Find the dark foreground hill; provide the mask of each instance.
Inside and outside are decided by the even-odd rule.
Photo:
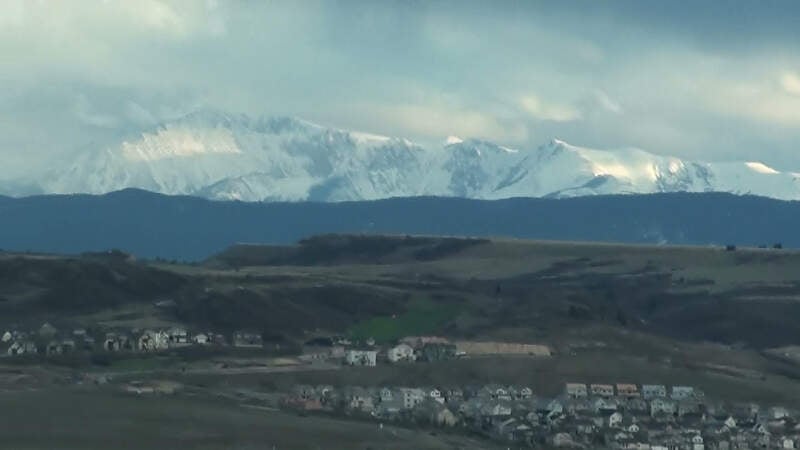
[[[172,197],[135,190],[126,190],[105,195],[41,196],[16,199],[0,197],[0,248],[17,251],[69,253],[118,248],[142,257],[158,257],[183,260],[201,260],[235,243],[287,244],[318,233],[373,233],[474,236],[499,236],[523,238],[636,243],[771,245],[779,241],[786,247],[800,247],[800,203],[716,193],[607,196],[566,199],[515,199],[488,201],[447,198],[403,198],[363,202],[327,203],[264,203],[214,202],[192,197]]]

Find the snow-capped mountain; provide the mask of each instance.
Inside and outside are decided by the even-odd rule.
[[[441,146],[424,147],[407,140],[323,127],[294,118],[252,118],[204,111],[173,121],[107,148],[85,151],[67,166],[55,168],[42,175],[0,185],[0,195],[25,195],[32,192],[53,193],[104,193],[132,187],[168,194],[194,195],[214,199],[253,201],[345,201],[428,195],[491,199],[518,197],[568,197],[584,195],[686,191],[694,192],[715,191],[758,195],[782,199],[800,199],[799,174],[779,172],[758,162],[730,162],[708,163],[655,155],[636,149],[605,151],[578,147],[556,140],[534,149],[511,149],[485,141],[450,137]]]

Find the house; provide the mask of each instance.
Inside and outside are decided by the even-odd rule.
[[[565,395],[569,398],[582,398],[588,396],[588,390],[586,384],[578,383],[566,383],[565,391]]]
[[[19,356],[27,354],[31,355],[37,353],[37,349],[36,344],[32,341],[22,340],[18,340],[13,342],[11,346],[7,350],[7,354],[10,356]]]
[[[696,435],[691,438],[692,446],[692,450],[705,450],[705,447],[703,438],[699,435],[700,434]]]
[[[350,409],[358,410],[364,412],[370,412],[374,410],[374,401],[372,395],[366,390],[362,388],[353,388],[348,395],[347,401]]]
[[[103,350],[110,352],[114,352],[125,351],[133,350],[134,347],[130,337],[124,334],[111,332],[107,333],[103,342]]]
[[[642,397],[648,400],[656,398],[663,398],[667,397],[667,388],[663,385],[642,385],[641,394],[642,392]]]
[[[65,339],[60,342],[60,344],[62,353],[71,353],[75,351],[77,347],[76,342],[72,339]]]
[[[501,400],[510,401],[512,398],[507,388],[496,384],[490,384],[481,388],[477,395],[478,397],[490,399],[495,400]]]
[[[263,342],[261,334],[259,333],[244,331],[238,331],[233,333],[233,344],[235,347],[246,348],[259,348],[263,347]]]
[[[767,417],[773,420],[777,420],[789,418],[792,416],[787,409],[783,407],[770,407],[767,412]]]
[[[177,347],[186,346],[190,344],[190,340],[188,332],[186,329],[179,327],[174,327],[169,329],[167,333],[169,337],[169,343],[170,347]]]
[[[385,400],[382,399],[376,407],[375,405],[375,416],[391,420],[398,418],[405,409],[402,397],[400,396],[396,396]]]
[[[443,404],[444,402],[444,398],[442,393],[440,390],[433,388],[435,389],[428,390],[427,392],[430,399],[438,403]]]
[[[511,416],[512,412],[511,406],[508,402],[502,401],[496,401],[485,404],[481,409],[481,414],[485,417],[500,417]]]
[[[193,336],[192,340],[195,344],[202,345],[207,345],[210,343],[210,339],[208,335],[204,333],[200,333]]]
[[[677,409],[675,402],[665,399],[660,398],[656,398],[651,401],[650,406],[650,415],[653,417],[666,415],[671,416],[676,413]]]
[[[379,394],[379,398],[381,403],[393,401],[395,398],[395,392],[391,389],[387,387],[385,387],[380,389]]]
[[[594,433],[597,431],[597,427],[593,421],[589,419],[580,419],[573,421],[573,425],[575,430],[578,434],[589,435]]]
[[[552,445],[556,447],[575,447],[576,444],[570,434],[561,432],[556,434],[552,438]]]
[[[302,353],[299,357],[300,360],[310,362],[325,361],[331,358],[331,347],[303,346]]]
[[[516,442],[517,441],[526,441],[532,434],[532,428],[528,425],[514,418],[510,418],[497,424],[495,428],[495,433],[502,439],[506,441]]]
[[[623,406],[626,411],[634,415],[643,414],[647,414],[649,411],[649,406],[647,401],[640,397],[636,398],[630,398],[625,401]]]
[[[136,346],[139,351],[146,352],[164,350],[169,347],[169,337],[166,332],[158,331],[146,330],[138,337]]]
[[[387,357],[390,362],[395,363],[402,361],[414,361],[416,358],[414,350],[409,344],[402,343],[390,348],[387,352]]]
[[[682,400],[677,402],[677,411],[676,411],[679,416],[696,415],[701,415],[701,406],[699,402],[692,400]]]
[[[39,331],[39,335],[44,338],[51,338],[55,336],[57,334],[58,330],[53,326],[49,323],[45,323],[40,327]]]
[[[454,388],[446,391],[444,395],[448,403],[458,403],[464,400],[464,392],[460,389]]]
[[[595,396],[604,397],[610,397],[614,396],[614,388],[612,385],[604,384],[590,384],[590,391],[591,395]]]
[[[367,366],[372,367],[376,366],[377,356],[377,351],[371,350],[347,350],[345,353],[345,364],[353,366]]]
[[[635,398],[640,396],[638,388],[635,384],[616,384],[616,389],[618,397],[631,398]]]
[[[614,399],[602,397],[600,397],[593,400],[592,407],[595,412],[600,413],[608,413],[613,412],[618,410],[618,403]]]
[[[13,338],[12,332],[6,331],[2,336],[0,339],[0,342],[6,343],[10,342]]]
[[[607,425],[610,428],[617,428],[621,426],[623,421],[623,417],[621,413],[617,412],[612,413],[608,418]]]
[[[593,411],[593,404],[591,400],[587,398],[575,398],[573,399],[567,399],[565,403],[565,407],[571,414],[575,415],[589,411]]]
[[[414,388],[401,388],[400,393],[402,397],[403,403],[403,407],[408,410],[411,410],[419,404],[423,402],[426,396],[424,391],[422,389]]]
[[[689,386],[672,386],[671,397],[674,400],[684,400],[689,399],[694,397],[694,388]]]
[[[520,400],[527,400],[533,397],[533,391],[531,388],[527,387],[523,387],[517,391],[517,395],[516,398]]]
[[[52,340],[45,346],[45,354],[49,356],[53,356],[62,354],[62,349],[60,341],[56,340]]]

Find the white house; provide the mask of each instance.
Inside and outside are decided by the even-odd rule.
[[[608,427],[611,428],[616,428],[622,425],[623,417],[621,413],[617,412],[614,412],[616,413],[611,414],[608,419]]]
[[[208,344],[210,340],[208,335],[204,333],[200,333],[196,335],[192,339],[195,344],[202,345],[206,345]]]
[[[437,389],[433,388],[435,389],[431,389],[428,393],[428,396],[433,400],[441,404],[443,404],[445,399],[444,398],[441,391]]]
[[[518,398],[524,400],[529,399],[533,396],[533,392],[531,388],[529,387],[522,387],[518,392]]]
[[[391,348],[387,351],[387,357],[390,362],[395,363],[402,361],[412,361],[416,360],[414,350],[410,345],[403,343],[398,345]]]
[[[703,437],[698,434],[692,437],[692,450],[705,450]]]
[[[0,340],[4,343],[6,343],[12,340],[13,336],[11,332],[7,331],[2,335],[2,337]]]
[[[367,366],[372,367],[376,366],[377,356],[377,352],[373,350],[347,350],[345,354],[345,364],[353,366]]]

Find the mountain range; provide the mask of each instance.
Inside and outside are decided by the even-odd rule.
[[[622,242],[655,244],[769,246],[779,242],[786,248],[800,248],[800,202],[718,193],[672,193],[639,195],[589,196],[559,199],[529,198],[490,200],[432,197],[399,198],[350,202],[263,202],[213,201],[191,196],[168,196],[134,189],[102,195],[49,195],[20,198],[0,197],[1,218],[0,249],[52,253],[77,253],[117,248],[139,256],[186,260],[201,260],[236,243],[288,244],[316,234],[335,233],[507,237],[550,240]]]
[[[640,149],[598,150],[575,146],[555,139],[534,149],[513,149],[482,140],[451,137],[438,146],[424,146],[405,139],[329,128],[295,118],[281,117],[254,118],[204,110],[119,139],[116,143],[82,151],[73,160],[43,172],[0,182],[0,194],[17,197],[32,194],[108,193],[131,187],[169,195],[187,195],[219,200],[264,201],[315,201],[326,202],[372,200],[396,197],[434,196],[479,199],[499,199],[521,197],[563,198],[603,194],[635,194],[677,192],[720,192],[755,195],[787,200],[800,199],[799,173],[780,172],[758,162],[701,162],[651,154]]]

